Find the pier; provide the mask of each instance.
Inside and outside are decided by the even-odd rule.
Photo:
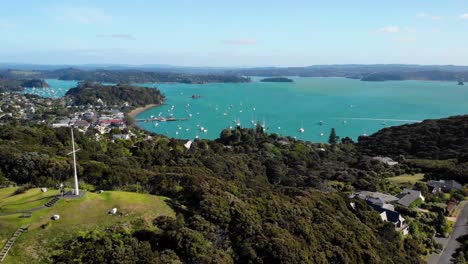
[[[187,121],[188,119],[189,118],[185,118],[167,117],[152,117],[154,118],[140,119],[136,119],[136,121],[141,122],[163,122],[180,121]]]

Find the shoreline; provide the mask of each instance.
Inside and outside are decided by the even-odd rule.
[[[150,104],[142,107],[139,107],[129,112],[128,115],[134,119],[135,119],[137,115],[143,112],[160,106],[164,104]]]

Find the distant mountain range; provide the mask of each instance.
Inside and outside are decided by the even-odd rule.
[[[55,72],[73,68],[73,69],[88,72],[86,75],[91,76],[90,72],[103,72],[121,74],[130,72],[161,73],[169,74],[173,73],[184,74],[192,74],[242,76],[279,77],[286,76],[315,77],[341,77],[357,79],[364,81],[412,80],[455,81],[461,81],[468,80],[468,66],[444,65],[377,64],[371,65],[348,64],[350,65],[319,65],[303,67],[258,67],[250,68],[220,67],[188,67],[159,64],[136,65],[100,64],[68,65],[13,64],[4,63],[0,65],[0,73],[9,69],[13,69],[23,71],[38,71],[42,72],[46,75],[51,75],[45,72]]]

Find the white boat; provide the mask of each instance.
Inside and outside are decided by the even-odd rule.
[[[322,133],[321,131],[320,136],[323,137],[324,135],[323,131]]]
[[[304,133],[305,131],[305,129],[301,127],[299,130],[300,133]]]
[[[154,125],[154,127],[158,127],[159,123],[156,122]]]

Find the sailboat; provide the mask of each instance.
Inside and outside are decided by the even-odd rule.
[[[303,122],[301,122],[301,126],[299,130],[300,133],[304,133],[305,131],[304,127],[303,126]]]

